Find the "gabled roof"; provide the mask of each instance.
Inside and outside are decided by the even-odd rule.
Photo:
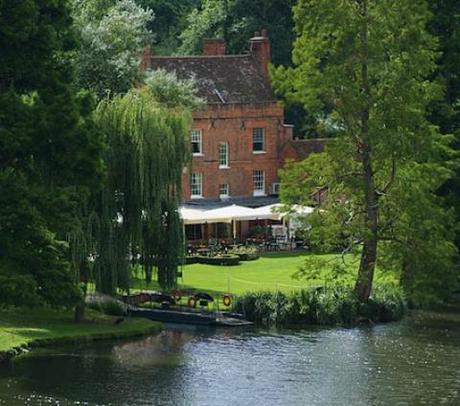
[[[151,69],[162,69],[175,72],[179,79],[188,79],[192,78],[196,81],[198,89],[198,95],[210,104],[253,103],[273,102],[275,99],[270,85],[264,77],[258,62],[252,55],[219,55],[217,56],[164,57],[152,56],[151,61]]]
[[[304,158],[308,156],[312,153],[317,153],[324,152],[325,146],[329,140],[322,138],[314,138],[312,139],[293,140],[292,142],[299,155],[299,157]]]
[[[326,144],[331,141],[331,139],[321,138],[314,139],[303,139],[291,140],[286,146],[286,148],[290,148],[295,152],[297,160],[302,160],[308,157],[310,154],[324,152]]]

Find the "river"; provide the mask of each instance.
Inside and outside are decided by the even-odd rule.
[[[29,354],[18,358],[9,366],[0,366],[0,405],[34,405],[55,404],[192,406],[221,405],[290,405],[460,405],[460,313],[457,308],[448,308],[440,312],[414,312],[402,322],[352,328],[310,328],[299,330],[221,329],[171,328],[157,336],[122,342],[103,342],[84,346],[34,350]]]

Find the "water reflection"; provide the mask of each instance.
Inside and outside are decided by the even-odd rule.
[[[402,323],[350,329],[313,329],[293,331],[170,329],[157,336],[129,342],[103,343],[86,347],[34,351],[31,355],[17,359],[10,368],[0,368],[0,404],[75,404],[150,405],[310,405],[417,405],[460,404],[460,318],[458,313],[419,313]]]

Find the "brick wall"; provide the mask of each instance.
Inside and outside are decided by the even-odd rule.
[[[278,182],[277,172],[282,162],[281,152],[292,135],[291,129],[283,125],[284,114],[282,109],[276,102],[255,104],[224,104],[208,105],[206,109],[195,113],[193,128],[202,130],[202,156],[194,156],[190,167],[183,174],[183,201],[190,200],[190,172],[201,173],[203,178],[203,198],[219,198],[219,185],[224,183],[229,184],[230,197],[253,196],[253,170],[261,170],[265,172],[265,194],[271,194],[271,184]],[[253,128],[265,128],[265,153],[253,154]],[[229,148],[229,167],[225,169],[219,169],[219,143],[227,143]]]

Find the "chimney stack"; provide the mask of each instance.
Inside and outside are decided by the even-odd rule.
[[[225,55],[226,49],[226,44],[224,39],[204,39],[203,42],[203,55],[208,56]]]
[[[266,28],[260,32],[256,31],[254,37],[249,40],[249,49],[250,53],[259,63],[261,67],[262,72],[264,76],[267,80],[269,79],[268,66],[271,60],[271,47]]]
[[[152,56],[150,46],[146,45],[143,50],[140,64],[139,68],[140,72],[144,72],[150,69],[151,67],[151,58]]]

